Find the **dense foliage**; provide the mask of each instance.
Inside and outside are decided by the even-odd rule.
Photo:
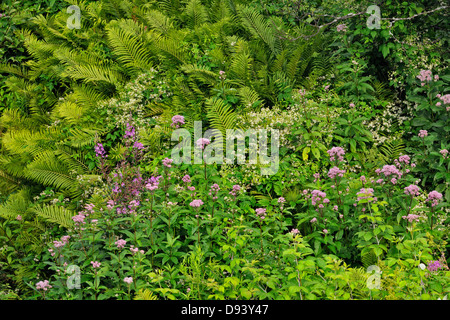
[[[450,151],[449,7],[439,1],[377,1],[382,17],[379,28],[370,28],[366,9],[375,3],[364,1],[288,1],[191,0],[9,1],[0,4],[0,279],[0,299],[403,299],[446,299],[449,293]],[[198,121],[204,132],[226,135],[228,130],[278,130],[279,138],[271,132],[268,145],[279,141],[278,171],[264,175],[264,163],[174,163],[173,152],[178,140],[172,137],[178,128],[190,134],[194,153],[221,143],[195,136]],[[69,5],[77,6],[81,13],[80,28],[68,28]],[[248,155],[254,146],[249,138],[243,146]]]

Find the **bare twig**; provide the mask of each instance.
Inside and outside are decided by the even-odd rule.
[[[329,16],[335,17],[333,18],[335,19],[327,23],[321,25],[317,25],[317,20],[315,20],[315,26],[317,29],[315,33],[308,35],[302,35],[294,38],[289,36],[286,32],[282,31],[275,23],[273,20],[272,23],[275,27],[276,30],[280,33],[279,37],[282,39],[286,39],[290,41],[295,41],[301,38],[308,39],[315,36],[323,29],[339,21],[344,20],[362,15],[367,13],[366,11],[362,11],[357,13],[350,13],[344,16],[337,17],[330,15],[319,15],[324,17]],[[392,25],[397,21],[406,20],[411,20],[419,16],[429,14],[441,10],[449,8],[450,6],[441,6],[434,9],[416,14],[410,17],[404,18],[379,18],[382,20],[386,20],[389,22],[389,26],[388,26],[390,34],[392,35],[391,30]]]

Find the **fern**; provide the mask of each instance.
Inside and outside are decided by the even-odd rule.
[[[60,226],[66,228],[72,228],[74,224],[72,218],[76,214],[69,210],[64,207],[55,205],[45,205],[39,206],[37,205],[31,209],[36,215],[45,221],[55,223]]]
[[[121,29],[114,27],[110,27],[107,34],[109,43],[113,49],[114,54],[118,55],[118,59],[131,75],[136,75],[142,71],[147,71],[153,68],[153,64],[151,61],[151,54],[145,49],[144,45],[137,37],[130,33]]]
[[[206,101],[207,115],[212,128],[218,130],[222,133],[223,137],[225,137],[227,129],[236,129],[236,115],[229,105],[226,104],[223,100],[218,98],[213,99],[209,99]]]
[[[134,300],[158,300],[157,296],[154,295],[153,292],[148,289],[140,289],[135,295],[133,299]]]

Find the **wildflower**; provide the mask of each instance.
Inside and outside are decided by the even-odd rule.
[[[266,214],[266,209],[264,208],[257,208],[256,210],[255,208],[256,215],[261,217],[261,219],[264,219]]]
[[[315,216],[314,218],[309,221],[312,223],[318,222],[317,221],[316,217]]]
[[[124,282],[128,284],[129,285],[133,282],[133,278],[131,277],[125,277],[124,280]]]
[[[16,220],[21,221],[22,220],[22,216],[21,215],[17,215]]]
[[[404,193],[408,195],[415,196],[419,195],[419,187],[416,185],[412,184],[407,187],[404,188]]]
[[[442,149],[444,150],[440,150],[440,153],[443,157],[445,160],[448,156],[449,152],[447,149]]]
[[[36,284],[36,289],[41,290],[47,291],[49,289],[53,287],[50,285],[48,280],[43,280],[45,281],[40,281],[37,283]]]
[[[232,191],[229,192],[229,194],[234,196],[236,197],[241,188],[239,185],[233,185]]]
[[[196,208],[197,208],[204,204],[202,200],[200,199],[195,199],[197,200],[193,200],[190,204],[191,207]]]
[[[420,138],[424,138],[424,137],[428,136],[428,134],[427,130],[420,130],[418,135]]]
[[[201,138],[199,139],[198,139],[196,143],[199,148],[203,150],[205,146],[210,144],[210,140],[205,138]]]
[[[338,206],[336,204],[333,208],[334,211],[337,211],[338,210]]]
[[[100,262],[96,261],[91,261],[92,266],[95,270],[95,268],[99,268],[101,264]]]
[[[292,229],[290,233],[294,235],[298,234],[299,232],[299,230],[297,229]]]
[[[84,225],[85,221],[84,220],[86,216],[82,214],[79,214],[74,216],[73,215],[72,219],[77,225],[81,223],[83,223]]]
[[[338,25],[337,26],[337,32],[346,32],[347,30],[347,26],[344,24],[340,24]]]
[[[442,266],[438,260],[434,261],[430,261],[428,264],[427,269],[432,272],[436,271],[442,267]]]
[[[159,184],[159,180],[163,177],[162,176],[158,176],[156,177],[152,176],[149,180],[148,178],[147,184],[145,186],[147,190],[153,191],[157,189]]]
[[[112,210],[115,204],[114,200],[108,200],[107,203],[107,208],[108,210]]]
[[[134,255],[136,253],[139,251],[139,248],[135,247],[133,246],[135,245],[131,245],[130,249],[131,253],[132,251]]]
[[[68,243],[71,236],[67,235],[66,236],[62,236],[61,239],[61,241],[65,244],[67,244]]]
[[[428,194],[428,198],[426,200],[427,202],[430,201],[432,202],[431,206],[433,207],[437,205],[439,200],[442,199],[442,194],[436,191],[432,191]]]
[[[182,179],[183,182],[187,183],[191,183],[191,180],[189,175],[185,175]]]
[[[126,123],[127,130],[125,132],[124,136],[125,140],[127,138],[134,138],[135,136],[135,128],[128,123]]]
[[[176,115],[172,117],[172,122],[171,126],[177,128],[179,128],[181,124],[182,125],[185,124],[184,117],[180,115]]]
[[[319,201],[326,197],[326,193],[319,190],[313,190],[311,194],[312,194],[311,198],[312,202],[312,205],[316,205],[318,201]]]
[[[354,108],[355,106],[355,104],[354,103],[350,103],[349,106],[349,107]]]
[[[219,72],[219,79],[221,80],[225,80],[226,78],[226,76],[225,71],[221,70]]]
[[[318,179],[319,181],[320,175],[319,173],[314,173],[313,175],[315,179],[314,181],[315,183]]]
[[[280,197],[277,202],[282,204],[282,203],[286,202],[285,198],[281,197]]]
[[[408,155],[403,155],[399,157],[398,161],[401,163],[403,163],[407,165],[409,164],[410,158]]]
[[[94,149],[95,149],[97,159],[98,158],[104,158],[106,157],[106,153],[102,144],[101,143],[97,143],[97,144]]]
[[[173,159],[170,159],[166,157],[162,162],[164,166],[165,166],[169,168],[171,167],[171,163],[173,162]]]
[[[328,175],[329,178],[334,179],[337,177],[335,176],[343,177],[345,170],[341,170],[337,167],[335,166],[329,170]]]
[[[447,95],[441,96],[438,98],[442,101],[443,101],[444,104],[449,104],[450,102],[450,94],[445,94]]]
[[[323,229],[323,233],[327,234],[328,232],[328,230],[327,229]]]
[[[432,79],[431,74],[432,76],[432,71],[430,70],[421,70],[419,75],[417,77],[423,84],[426,80],[427,82],[432,81]]]
[[[116,241],[115,244],[116,244],[118,249],[123,249],[127,242],[126,240],[120,239]]]
[[[345,150],[343,148],[339,147],[332,147],[331,149],[327,151],[330,157],[330,161],[335,161],[335,158],[337,155],[338,161],[342,161],[344,160],[343,155],[345,154]]]
[[[406,216],[402,216],[403,219],[408,220],[411,224],[414,221],[419,221],[420,216],[418,215],[413,214],[409,214]]]
[[[135,149],[140,150],[144,149],[144,147],[142,143],[136,141],[133,146]]]

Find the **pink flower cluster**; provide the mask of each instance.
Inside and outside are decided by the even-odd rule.
[[[73,215],[72,219],[75,223],[77,225],[81,224],[85,224],[86,222],[83,220],[87,217],[83,214],[79,214],[74,216]]]
[[[450,104],[450,94],[445,94],[447,95],[441,96],[440,94],[436,96],[445,104]]]
[[[428,198],[426,199],[427,203],[429,201],[431,202],[431,206],[433,207],[437,205],[439,200],[442,199],[442,194],[436,191],[432,191],[428,194]]]
[[[439,260],[435,260],[437,261],[430,261],[428,264],[427,269],[432,272],[434,272],[441,268],[442,268],[442,266]]]
[[[414,196],[418,196],[420,194],[419,190],[420,190],[418,186],[416,185],[412,184],[404,188],[404,193],[408,195]]]
[[[428,134],[427,130],[420,130],[418,135],[420,138],[424,138],[424,137],[428,136]]]
[[[297,234],[299,234],[299,230],[295,228],[296,229],[292,229],[290,232],[291,234],[295,236]]]
[[[407,165],[409,164],[410,158],[408,155],[403,155],[399,157],[398,162],[403,163]]]
[[[101,265],[101,263],[97,261],[91,261],[92,266],[95,270],[95,268],[99,268]]]
[[[182,181],[186,183],[191,183],[191,180],[189,175],[185,175],[184,177],[183,175]]]
[[[444,159],[446,159],[448,157],[449,151],[446,149],[442,149],[444,150],[440,150],[440,152]]]
[[[124,280],[124,282],[130,285],[133,281],[133,278],[131,277],[125,277]]]
[[[214,184],[210,187],[211,191],[209,193],[210,197],[211,195],[213,200],[217,200],[218,199],[217,194],[220,189],[219,185],[218,184]]]
[[[337,32],[346,32],[347,30],[347,26],[344,24],[338,24],[336,30],[337,28]]]
[[[343,148],[339,147],[332,147],[331,149],[327,151],[330,157],[330,161],[335,161],[335,158],[336,156],[338,161],[343,161],[344,159],[343,157],[345,153],[345,151]]]
[[[171,127],[179,128],[181,124],[182,125],[185,124],[184,117],[180,115],[176,115],[172,117],[172,122]]]
[[[157,189],[159,184],[159,180],[163,177],[161,176],[153,177],[155,176],[153,176],[147,181],[147,185],[146,183],[145,188],[151,191],[153,191]]]
[[[342,170],[335,166],[329,170],[328,175],[329,178],[334,179],[337,177],[335,176],[343,177],[345,170]]]
[[[313,190],[311,193],[311,197],[312,205],[316,206],[315,205],[319,202],[321,202],[318,206],[319,208],[323,208],[324,207],[323,204],[329,203],[329,199],[327,198],[326,197],[326,193],[322,191],[318,190]]]
[[[401,178],[402,174],[403,175],[401,171],[394,165],[384,165],[382,169],[376,169],[375,171],[378,175],[381,173],[383,173],[386,178],[392,175],[391,182],[394,184],[396,184],[398,178]],[[383,181],[382,179],[379,179],[375,182],[380,183],[384,182]]]
[[[102,144],[101,143],[97,143],[97,145],[95,147],[96,157],[100,158],[104,158],[106,157],[106,153]]]
[[[59,248],[64,246],[65,245],[69,242],[70,236],[66,235],[68,236],[63,236],[61,237],[61,241],[53,241],[53,243],[55,247],[55,248]]]
[[[234,196],[235,197],[236,197],[241,189],[242,188],[238,185],[233,185],[232,191],[229,192],[229,194]]]
[[[402,216],[403,219],[408,220],[411,224],[413,221],[417,221],[418,223],[420,216],[418,215],[413,214],[409,214],[406,216]]]
[[[126,240],[120,239],[116,241],[115,244],[116,244],[118,249],[123,249],[127,242]]]
[[[197,140],[196,143],[199,148],[203,150],[205,147],[205,146],[210,144],[210,140],[205,138],[201,138]]]
[[[137,253],[137,252],[141,252],[139,253],[143,254],[146,252],[143,250],[139,250],[139,248],[135,247],[133,246],[135,245],[131,245],[130,250],[133,254],[133,255]]]
[[[36,289],[41,290],[47,291],[49,289],[53,287],[50,285],[48,280],[43,280],[45,281],[40,281],[37,283],[36,284]]]
[[[417,77],[421,82],[423,87],[424,83],[425,85],[425,82],[429,82],[433,80],[432,77],[432,71],[430,70],[421,70],[419,75]]]
[[[260,217],[263,221],[265,219],[266,213],[266,209],[264,208],[257,208],[256,210],[255,208],[256,215]]]
[[[162,162],[164,166],[168,167],[169,169],[171,166],[171,164],[173,161],[174,160],[166,157]]]
[[[136,134],[135,132],[135,128],[128,123],[126,124],[127,130],[126,129],[124,137],[125,139],[128,138],[132,138],[132,139],[134,138]]]
[[[197,199],[193,200],[190,204],[190,206],[194,208],[198,208],[202,205],[204,204],[202,200],[200,199]]]

